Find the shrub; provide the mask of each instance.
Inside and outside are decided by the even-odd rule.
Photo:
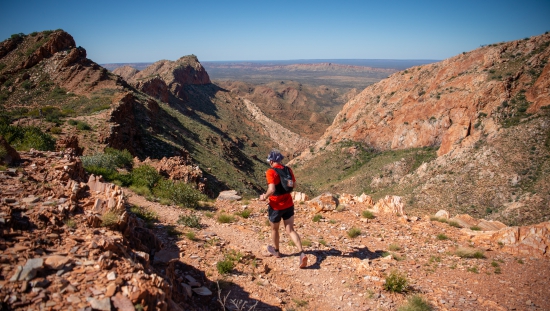
[[[138,187],[144,186],[150,189],[152,189],[154,186],[161,178],[160,174],[156,170],[156,169],[151,166],[147,165],[143,165],[136,168],[132,171],[132,185]]]
[[[383,288],[387,290],[387,291],[400,293],[405,291],[407,289],[408,285],[408,281],[405,274],[400,272],[396,270],[394,270],[386,277],[386,281]]]
[[[130,212],[134,213],[136,216],[142,219],[147,223],[151,223],[159,221],[158,220],[158,215],[156,212],[152,211],[140,206],[134,205],[130,208]]]
[[[241,217],[246,219],[250,217],[251,213],[251,210],[247,209],[244,209],[243,211],[236,213],[235,214]]]
[[[397,244],[393,244],[393,243],[389,245],[389,250],[392,251],[397,251],[401,250],[401,247]]]
[[[312,245],[312,242],[306,239],[305,239],[301,241],[302,246],[309,247]]]
[[[469,228],[472,230],[475,231],[479,231],[482,229],[478,226],[473,226]]]
[[[105,227],[114,227],[118,222],[119,215],[112,211],[110,211],[102,215],[101,219],[102,221],[101,225]]]
[[[64,221],[64,224],[69,228],[75,228],[76,226],[76,222],[72,219],[68,219]]]
[[[200,229],[202,226],[200,222],[200,217],[194,214],[188,216],[182,215],[180,215],[178,221],[177,219],[177,223],[183,225],[187,227]]]
[[[76,128],[79,130],[83,130],[87,131],[91,129],[91,128],[87,123],[83,122],[78,122],[78,125],[77,123]]]
[[[324,239],[320,239],[319,241],[319,245],[320,244],[326,247],[328,245],[326,241]]]
[[[197,207],[200,200],[204,199],[204,195],[190,185],[182,181],[174,181],[163,179],[159,179],[157,183],[152,190],[154,195],[162,199],[165,199],[172,203],[177,205],[182,206],[193,208]]]
[[[197,240],[196,235],[193,231],[188,231],[190,232],[185,233],[185,235],[188,239],[192,241],[196,241]]]
[[[370,211],[369,210],[366,210],[362,211],[362,217],[365,218],[369,219],[373,219],[375,218],[374,214]]]
[[[218,272],[223,275],[223,274],[227,274],[233,270],[234,266],[234,265],[233,261],[230,260],[226,258],[226,259],[223,260],[218,262],[216,265]]]
[[[68,124],[72,126],[76,126],[78,123],[78,121],[71,119],[67,121]]]
[[[429,311],[433,310],[433,308],[429,303],[429,302],[420,296],[418,295],[413,295],[407,299],[407,303],[398,308],[398,311]]]
[[[354,238],[360,235],[361,234],[361,230],[358,228],[352,227],[354,228],[349,229],[347,232],[347,234],[350,238]]]
[[[224,213],[220,213],[222,214],[218,215],[217,219],[219,223],[230,223],[234,221],[234,217],[231,215],[226,214]]]
[[[481,250],[479,250],[471,248],[459,247],[455,252],[456,255],[462,258],[472,258],[481,259],[486,258]]]
[[[453,227],[460,228],[462,228],[458,222],[454,221],[449,221],[448,224]]]
[[[51,133],[54,134],[60,134],[62,133],[62,129],[59,127],[52,127],[50,130]]]
[[[448,240],[449,238],[444,234],[438,234],[437,237],[438,240]]]
[[[312,221],[315,222],[319,222],[323,217],[321,216],[323,215],[317,214],[313,217]]]

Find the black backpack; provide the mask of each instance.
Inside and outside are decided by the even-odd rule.
[[[280,178],[280,183],[276,185],[276,190],[274,194],[275,195],[279,195],[289,193],[293,191],[294,185],[292,178],[292,176],[290,170],[287,166],[283,166],[282,170],[278,168],[273,168],[271,169],[275,170]]]

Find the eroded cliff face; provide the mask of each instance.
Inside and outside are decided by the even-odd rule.
[[[185,90],[185,86],[190,85],[204,85],[211,84],[208,74],[195,55],[181,57],[181,58],[175,61],[163,60],[156,62],[140,72],[128,66],[115,69],[113,73],[118,74],[139,90],[164,102],[168,103],[171,96],[183,101],[188,101],[188,96]]]
[[[493,136],[505,123],[521,117],[523,113],[537,113],[541,107],[550,105],[550,66],[547,62],[550,55],[550,35],[546,34],[528,39],[486,46],[437,63],[415,67],[394,74],[384,80],[369,87],[347,103],[316,145],[316,149],[324,148],[327,140],[334,143],[344,140],[363,142],[379,150],[400,149],[429,146],[439,146],[438,155],[444,155],[457,148],[470,146],[484,136]]]

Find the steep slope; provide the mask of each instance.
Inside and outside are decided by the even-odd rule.
[[[499,219],[510,224],[537,222],[550,219],[549,204],[550,147],[550,121],[548,111],[550,104],[550,66],[547,62],[550,55],[550,34],[510,42],[492,44],[438,63],[410,68],[369,87],[347,103],[315,146],[298,157],[295,163],[301,166],[297,173],[302,175],[306,181],[315,185],[315,189],[341,188],[349,183],[357,192],[365,191],[379,196],[391,190],[405,197],[413,209],[434,211],[440,208],[446,208],[454,212],[465,211],[476,216]],[[330,176],[325,174],[323,182],[309,173],[321,164],[321,159],[329,159],[334,163],[328,166],[342,165]],[[436,148],[439,158],[419,167],[423,161],[435,158],[429,155]]]
[[[1,123],[38,126],[58,139],[76,135],[84,147],[84,155],[101,152],[107,147],[126,149],[141,159],[149,158],[157,159],[188,154],[193,162],[203,170],[208,182],[208,193],[215,194],[222,189],[233,188],[245,194],[256,195],[264,185],[263,174],[268,165],[262,160],[272,147],[279,147],[270,138],[261,126],[255,123],[254,118],[242,101],[235,98],[225,90],[211,84],[208,75],[194,56],[183,57],[176,61],[160,61],[140,72],[130,70],[121,74],[135,84],[131,85],[120,76],[111,73],[87,58],[83,47],[77,47],[72,36],[61,30],[16,35],[0,44],[0,117]]]
[[[326,86],[314,86],[293,81],[286,80],[257,85],[239,81],[217,81],[216,83],[236,96],[247,99],[256,104],[266,116],[287,128],[309,139],[317,140],[331,123],[336,115],[347,101],[357,94],[357,89],[337,88]]]

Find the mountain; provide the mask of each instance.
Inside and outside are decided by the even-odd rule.
[[[267,166],[263,159],[271,148],[280,146],[271,137],[265,127],[258,123],[242,99],[235,98],[226,90],[211,83],[208,75],[195,56],[185,56],[176,61],[160,61],[141,71],[132,70],[120,71],[121,76],[112,73],[87,58],[84,48],[77,47],[72,36],[61,30],[16,35],[0,44],[0,109],[3,119],[13,124],[38,126],[59,140],[76,134],[86,156],[102,152],[108,147],[127,150],[142,160],[185,155],[203,172],[207,180],[207,193],[214,195],[224,189],[236,189],[242,193],[255,196],[265,186],[263,175]],[[288,154],[299,153],[294,145],[288,149]]]
[[[325,189],[344,189],[351,191],[384,194],[390,189],[406,198],[413,208],[435,211],[441,207],[514,223],[535,222],[549,219],[550,127],[549,119],[550,93],[550,34],[546,34],[522,40],[489,45],[437,63],[409,68],[368,87],[346,104],[313,148],[303,153],[292,162],[300,167],[297,174],[319,191]],[[324,177],[310,173],[328,160],[333,169],[332,176],[322,173]]]

